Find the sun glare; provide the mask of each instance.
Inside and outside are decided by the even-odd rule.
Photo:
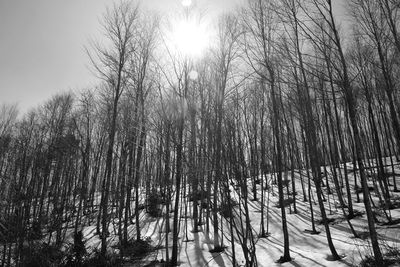
[[[194,57],[198,57],[202,55],[202,54],[209,44],[209,35],[206,30],[205,25],[191,20],[183,20],[178,22],[174,28],[172,35],[172,40],[178,52],[186,56]]]
[[[189,7],[192,3],[192,1],[190,0],[182,0],[182,5],[186,7]]]

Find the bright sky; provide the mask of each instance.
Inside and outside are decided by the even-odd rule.
[[[18,103],[21,111],[23,112],[42,103],[58,92],[70,90],[77,91],[96,84],[96,80],[88,68],[88,58],[83,47],[88,44],[88,40],[98,37],[100,29],[99,20],[104,12],[106,7],[112,5],[113,0],[0,0],[0,103]],[[217,13],[231,9],[237,4],[245,2],[245,0],[197,0],[199,4],[208,11]],[[181,6],[181,0],[142,0],[144,7],[157,10],[162,13],[173,12]]]

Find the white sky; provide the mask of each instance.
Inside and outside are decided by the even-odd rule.
[[[58,92],[69,90],[79,90],[96,84],[96,79],[90,72],[88,68],[88,58],[84,51],[84,47],[88,44],[88,40],[99,35],[100,26],[99,21],[106,7],[112,5],[113,0],[0,0],[0,103],[18,103],[21,111],[23,112],[42,103]],[[210,12],[219,12],[229,10],[239,3],[245,2],[245,0],[197,0],[199,4]],[[173,12],[180,7],[181,0],[142,0],[143,7],[157,10],[162,13]],[[344,0],[333,0],[337,2]]]

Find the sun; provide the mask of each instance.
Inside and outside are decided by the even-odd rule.
[[[192,1],[190,0],[182,0],[182,5],[185,7],[189,7],[192,3]]]
[[[206,30],[206,26],[205,24],[193,19],[185,19],[176,22],[172,32],[172,42],[179,53],[194,58],[201,56],[209,45],[210,41],[209,31]]]

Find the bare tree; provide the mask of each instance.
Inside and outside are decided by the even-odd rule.
[[[289,246],[289,236],[287,226],[286,213],[284,204],[284,196],[282,178],[283,164],[282,159],[281,120],[282,116],[279,104],[279,96],[280,94],[278,84],[279,79],[278,75],[279,62],[275,56],[274,49],[277,27],[277,17],[272,11],[272,6],[270,1],[255,0],[250,2],[250,8],[243,19],[246,31],[246,44],[245,49],[247,60],[251,67],[255,72],[265,83],[269,87],[269,91],[272,103],[272,111],[271,116],[273,133],[275,142],[275,146],[276,166],[275,170],[277,174],[279,198],[279,204],[281,209],[282,229],[284,236],[284,255],[278,260],[281,262],[291,261]]]
[[[108,225],[108,211],[109,193],[111,181],[114,145],[115,139],[119,100],[123,92],[127,86],[128,67],[130,56],[135,49],[133,41],[135,37],[136,23],[138,12],[138,7],[127,2],[117,5],[115,4],[112,9],[108,9],[103,20],[103,26],[106,38],[110,43],[110,47],[101,47],[98,43],[93,45],[93,52],[86,49],[92,63],[100,78],[104,80],[112,95],[111,99],[112,103],[111,115],[111,119],[108,131],[108,144],[104,177],[102,184],[102,189],[101,210],[102,216],[101,253],[105,256],[107,247]]]

